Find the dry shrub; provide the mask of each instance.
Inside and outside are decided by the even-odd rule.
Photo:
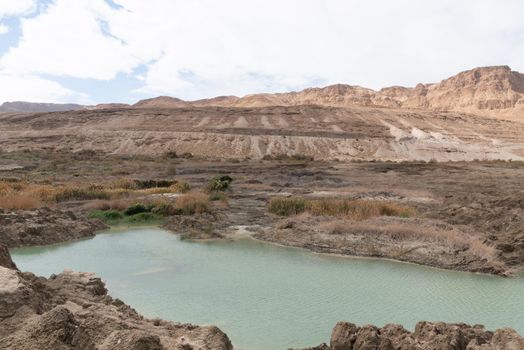
[[[169,187],[176,193],[184,193],[188,192],[191,188],[189,184],[187,182],[181,181],[179,181],[177,182],[171,186]]]
[[[474,255],[484,259],[491,260],[495,258],[497,251],[495,247],[484,242],[476,236],[466,236],[463,232],[453,229],[438,229],[434,227],[426,227],[410,223],[395,223],[379,225],[375,223],[360,223],[342,220],[321,223],[320,228],[332,234],[344,234],[350,232],[372,235],[381,236],[387,235],[392,239],[397,241],[418,240],[430,243],[436,242],[455,249],[464,250],[468,250]]]
[[[82,200],[105,199],[110,199],[111,194],[101,186],[93,185],[86,187],[78,187],[70,185],[57,189],[53,197],[54,201],[59,202],[74,200]]]
[[[496,256],[497,254],[497,250],[495,247],[484,242],[479,239],[472,239],[470,243],[468,248],[473,254],[477,256],[485,259],[489,261],[493,260]]]
[[[10,183],[5,181],[0,181],[0,195],[5,195],[13,191],[13,189]]]
[[[300,214],[306,210],[306,200],[301,198],[292,198],[278,197],[270,198],[268,205],[268,210],[272,213],[283,216],[288,216]]]
[[[0,208],[4,209],[19,210],[25,210],[34,209],[42,206],[42,202],[37,198],[33,196],[23,194],[15,193],[13,194],[9,194],[0,196]]]
[[[391,216],[408,217],[412,216],[416,213],[412,208],[394,203],[382,201],[362,200],[325,199],[318,200],[311,200],[306,202],[307,211],[314,215],[321,216],[341,216],[356,220],[364,220],[368,218],[380,216]]]
[[[316,216],[328,216],[345,217],[354,220],[364,220],[368,218],[380,216],[389,216],[410,217],[416,214],[415,209],[395,203],[383,201],[361,200],[333,199],[314,199],[292,198],[275,197],[270,199],[268,208],[270,212],[283,216],[297,215],[303,212],[307,212]]]
[[[136,182],[133,180],[125,178],[121,178],[113,181],[107,187],[114,190],[119,189],[125,189],[127,190],[136,188]]]
[[[33,185],[28,185],[23,191],[24,194],[38,198],[42,201],[45,202],[52,202],[54,198],[54,196],[56,192],[56,188],[50,185],[45,185],[31,184]]]
[[[209,200],[208,196],[202,193],[198,192],[191,192],[176,198],[175,205],[175,209],[182,214],[187,215],[191,215],[197,213],[203,213],[208,211],[209,204]]]

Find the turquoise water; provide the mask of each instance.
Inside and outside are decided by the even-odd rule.
[[[235,241],[199,242],[180,241],[177,235],[156,228],[144,228],[100,234],[93,239],[52,246],[16,249],[11,252],[19,268],[46,276],[66,269],[95,272],[105,280],[111,294],[123,300],[147,316],[200,324],[216,324],[228,334],[237,348],[250,350],[283,349],[317,344],[329,340],[331,330],[337,321],[346,320],[360,324],[371,323],[379,325],[395,322],[411,330],[418,320],[437,320],[486,324],[489,328],[512,327],[524,334],[524,278],[508,279],[483,275],[445,271],[408,264],[368,259],[356,259],[319,255],[296,249],[278,247],[248,239]]]

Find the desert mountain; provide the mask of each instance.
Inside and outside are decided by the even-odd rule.
[[[36,103],[28,102],[17,101],[13,102],[4,102],[0,107],[0,112],[20,112],[24,113],[37,112],[58,112],[63,111],[78,110],[86,108],[82,105],[74,104],[65,104],[43,103]]]
[[[138,108],[171,108],[190,107],[190,103],[177,98],[166,96],[159,96],[159,97],[141,100],[132,106]]]
[[[0,112],[53,112],[86,109],[147,108],[229,107],[258,107],[314,105],[332,107],[371,107],[399,109],[412,109],[434,111],[449,111],[469,113],[519,121],[524,121],[524,74],[512,70],[507,66],[479,67],[463,72],[435,84],[419,84],[412,88],[397,86],[389,87],[376,91],[368,88],[343,84],[338,84],[320,88],[309,88],[298,92],[253,94],[242,97],[224,96],[193,101],[185,101],[176,97],[162,96],[141,100],[131,106],[126,104],[114,103],[102,104],[94,106],[85,106],[74,104],[61,104],[18,102],[6,102],[0,106]]]
[[[332,85],[322,88],[309,88],[299,92],[279,93],[271,94],[267,93],[248,95],[240,98],[232,96],[226,96],[203,100],[188,102],[164,96],[140,101],[132,107],[147,108],[172,108],[193,106],[248,107],[315,105],[337,107],[349,107],[354,106],[369,107],[422,109],[438,111],[456,111],[483,115],[498,116],[516,120],[524,120],[524,74],[513,71],[507,66],[493,66],[477,68],[462,72],[452,77],[435,84],[419,84],[413,88],[409,88],[397,86],[385,88],[378,91],[362,87],[343,84]]]

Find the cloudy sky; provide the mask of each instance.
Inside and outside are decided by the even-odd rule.
[[[75,102],[79,103],[128,102],[159,95],[169,95],[187,99],[195,99],[220,95],[241,95],[258,92],[279,92],[338,83],[346,83],[375,88],[396,85],[412,86],[419,82],[435,82],[463,70],[479,66],[507,64],[515,70],[524,71],[524,0],[196,0],[0,0],[0,102],[18,100],[41,102]]]

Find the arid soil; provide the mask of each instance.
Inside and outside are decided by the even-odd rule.
[[[486,330],[482,325],[474,325],[421,322],[417,324],[414,332],[407,331],[401,325],[389,324],[381,328],[371,325],[359,327],[354,324],[346,322],[339,322],[334,328],[331,336],[330,345],[324,344],[304,350],[365,350],[369,349],[392,350],[451,350],[492,350],[496,349],[515,350],[524,349],[524,339],[511,329],[499,329],[494,332]]]
[[[0,245],[0,349],[13,350],[64,350],[68,349],[99,350],[169,350],[189,349],[229,350],[233,348],[227,336],[217,328],[212,326],[204,327],[158,320],[147,320],[133,309],[119,300],[109,296],[103,282],[92,274],[67,271],[49,278],[37,277],[30,273],[17,271],[4,246]]]

